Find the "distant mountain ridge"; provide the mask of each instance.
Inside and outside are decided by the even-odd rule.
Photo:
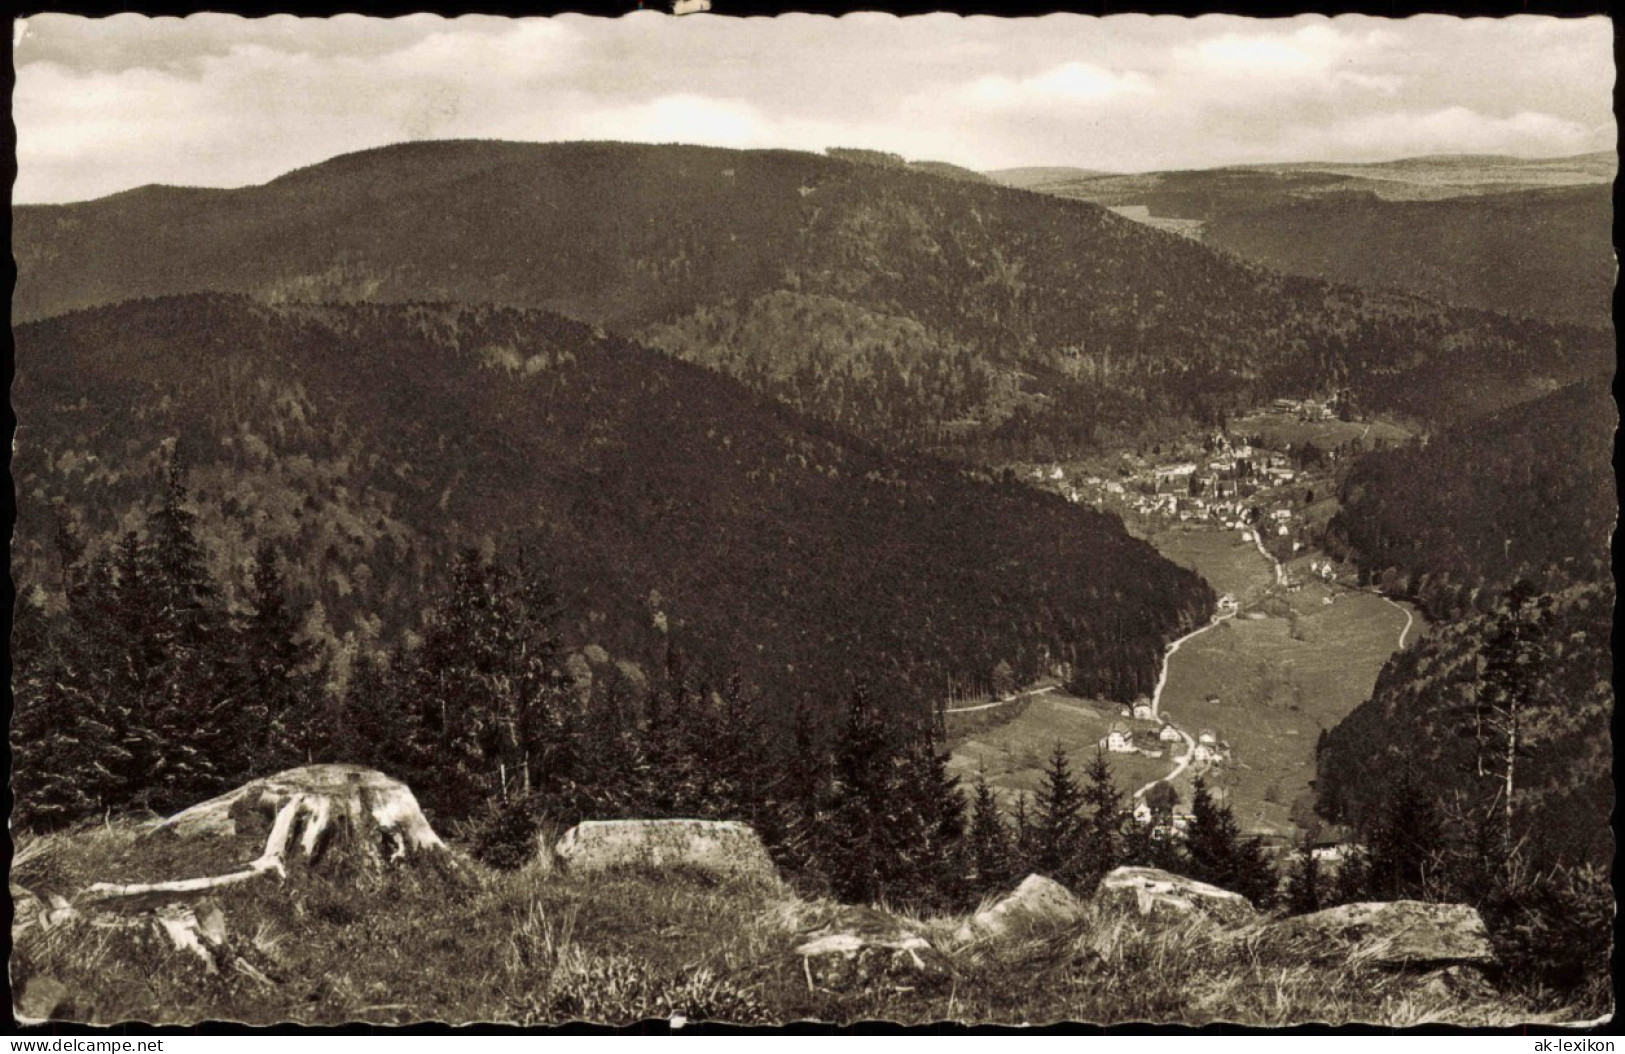
[[[16,317],[26,319],[137,297],[201,291],[242,292],[270,302],[426,300],[546,309],[633,336],[736,377],[800,409],[881,443],[956,450],[986,460],[1100,446],[1166,422],[1208,422],[1267,397],[1348,385],[1369,405],[1447,421],[1520,400],[1594,369],[1613,354],[1606,334],[1448,311],[1411,296],[1363,292],[1280,276],[1079,202],[873,163],[787,152],[597,143],[420,142],[346,155],[244,190],[196,192],[154,188],[78,205],[15,209]]]
[[[1608,152],[1573,157],[1535,160],[1486,156],[1443,156],[1364,164],[1315,163],[1258,164],[1213,169],[1051,179],[1032,185],[1031,189],[1112,207],[1147,209],[1153,222],[1179,220],[1203,242],[1278,271],[1373,289],[1402,291],[1468,307],[1599,326],[1609,324],[1614,277],[1611,188],[1618,159]]]

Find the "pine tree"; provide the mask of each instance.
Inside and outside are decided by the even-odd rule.
[[[986,783],[979,779],[973,797],[968,838],[969,883],[974,893],[987,895],[1008,884],[1012,879],[1013,850],[1011,833],[1000,813],[996,798]]]
[[[1024,791],[1017,795],[1014,816],[1014,843],[1012,853],[1012,874],[1024,877],[1035,869],[1038,849],[1038,833],[1034,809],[1029,795]]]
[[[793,715],[789,741],[778,753],[778,775],[770,784],[772,822],[764,835],[773,854],[792,870],[805,874],[819,873],[817,864],[823,820],[822,810],[830,788],[830,766],[827,752],[815,737],[811,715],[805,707],[798,706]]]
[[[1089,781],[1084,791],[1084,803],[1089,811],[1086,839],[1087,849],[1087,866],[1082,875],[1079,893],[1090,893],[1106,874],[1123,862],[1128,829],[1133,821],[1124,806],[1124,796],[1116,785],[1104,752],[1098,749],[1086,774]]]
[[[125,803],[129,790],[118,775],[125,754],[107,711],[112,700],[97,689],[90,665],[93,661],[74,633],[72,622],[48,616],[32,598],[24,597],[16,602],[12,637],[14,709],[12,719],[14,818],[19,827],[41,830],[56,828]]]
[[[240,622],[238,637],[242,666],[249,683],[238,687],[242,701],[237,710],[237,736],[247,743],[254,770],[263,773],[303,764],[313,756],[318,741],[334,733],[324,717],[319,685],[311,669],[316,658],[314,645],[300,636],[298,623],[288,606],[279,553],[270,542],[263,542],[258,549],[248,598],[252,608]]]
[[[1319,862],[1314,854],[1312,842],[1306,837],[1295,856],[1294,865],[1289,873],[1285,897],[1288,911],[1292,914],[1307,914],[1320,910],[1322,903],[1322,880],[1320,874]]]
[[[892,888],[897,899],[916,907],[943,910],[961,906],[966,902],[965,817],[964,799],[957,778],[947,770],[948,755],[939,750],[929,735],[921,731],[894,762],[896,795],[901,805],[886,832],[887,855],[897,875]]]
[[[1368,895],[1391,899],[1415,895],[1423,889],[1429,866],[1441,846],[1442,830],[1437,813],[1422,784],[1406,765],[1385,786],[1375,820],[1365,832],[1368,857],[1366,864],[1365,884]]]
[[[1208,790],[1203,779],[1198,777],[1194,783],[1192,805],[1193,818],[1186,840],[1190,874],[1195,878],[1241,894],[1260,907],[1267,907],[1275,898],[1277,879],[1258,839],[1243,840],[1230,807],[1216,802]]]
[[[414,739],[406,760],[426,805],[447,816],[470,816],[487,800],[549,793],[572,794],[579,726],[568,709],[565,678],[556,661],[557,643],[550,621],[553,616],[545,586],[510,573],[498,561],[485,562],[475,550],[466,549],[453,562],[450,585],[433,610],[423,645],[407,664],[398,683]]]
[[[1034,870],[1071,887],[1081,887],[1089,870],[1087,825],[1081,811],[1085,796],[1071,773],[1068,757],[1061,745],[1057,742],[1038,795],[1036,826],[1037,843]]]
[[[120,559],[120,588],[129,636],[140,657],[133,673],[139,699],[136,735],[140,747],[131,753],[140,767],[141,799],[152,808],[165,812],[207,797],[240,781],[252,767],[247,746],[230,735],[241,700],[230,693],[240,682],[233,677],[234,655],[226,628],[226,618],[207,570],[179,462],[171,457],[163,501],[148,522],[149,539],[144,545],[127,542]]]
[[[892,769],[896,748],[881,716],[870,701],[865,689],[859,686],[850,697],[846,719],[835,746],[831,798],[819,855],[826,861],[831,887],[836,896],[851,903],[876,901],[891,885],[893,861],[887,858],[887,831],[894,807]]]
[[[1529,713],[1546,699],[1548,692],[1544,674],[1550,667],[1550,637],[1553,620],[1551,597],[1541,597],[1530,583],[1521,579],[1510,587],[1493,617],[1491,630],[1480,649],[1482,669],[1474,714],[1475,732],[1479,741],[1479,771],[1496,781],[1495,800],[1501,815],[1501,854],[1505,868],[1514,866],[1519,762],[1527,756],[1531,745]]]

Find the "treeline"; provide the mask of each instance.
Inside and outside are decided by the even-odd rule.
[[[260,186],[222,193],[153,188],[81,205],[19,208],[16,220],[20,319],[138,296],[211,290],[246,292],[277,301],[444,300],[558,310],[673,349],[892,446],[926,446],[982,461],[1090,449],[1142,421],[1204,422],[1273,397],[1348,386],[1368,407],[1444,423],[1482,412],[1607,365],[1613,352],[1606,332],[1452,309],[1398,294],[1366,292],[1281,276],[1079,202],[876,164],[779,151],[745,152],[683,146],[445,142],[407,144],[341,157]]]
[[[597,648],[634,678],[652,674],[646,658],[670,643],[717,683],[736,669],[784,734],[798,705],[827,729],[852,685],[867,682],[884,707],[923,719],[941,698],[985,689],[1002,661],[1022,684],[1062,669],[1081,692],[1123,700],[1149,689],[1164,642],[1204,616],[1213,599],[1204,583],[1126,534],[1117,520],[1007,481],[983,480],[941,461],[886,453],[747,391],[735,382],[548,314],[436,306],[268,307],[234,297],[192,297],[121,305],[19,328],[15,403],[25,424],[12,467],[22,498],[13,557],[21,577],[57,596],[62,561],[51,540],[60,523],[95,557],[110,552],[153,511],[166,458],[182,460],[205,563],[229,605],[245,604],[242,572],[264,542],[275,546],[304,631],[328,662],[324,690],[337,695],[368,662],[425,632],[425,598],[440,591],[459,549],[544,551],[568,613],[560,630],[572,655]]]
[[[15,637],[15,823],[27,829],[56,829],[90,817],[141,809],[170,812],[287,766],[328,761],[369,764],[409,783],[433,822],[463,838],[475,854],[496,867],[518,867],[535,855],[538,831],[591,818],[702,817],[746,820],[760,832],[778,862],[799,882],[848,900],[960,911],[1035,870],[1087,893],[1111,867],[1130,861],[1172,866],[1269,902],[1275,880],[1255,843],[1241,843],[1233,817],[1199,789],[1188,847],[1150,838],[1130,817],[1102,754],[1081,784],[1058,748],[1032,809],[1023,803],[1012,826],[980,786],[971,802],[951,774],[933,727],[884,712],[862,687],[837,704],[842,718],[828,733],[799,711],[788,737],[775,735],[757,700],[736,676],[715,685],[665,646],[658,676],[641,685],[602,667],[587,677],[571,669],[558,632],[563,609],[554,586],[533,559],[458,554],[418,641],[367,660],[337,696],[321,688],[330,676],[289,601],[277,551],[262,547],[234,606],[207,571],[181,476],[172,471],[163,500],[143,534],[127,533],[115,553],[86,557],[71,534],[62,533],[64,608],[51,611],[43,589],[25,589]]]

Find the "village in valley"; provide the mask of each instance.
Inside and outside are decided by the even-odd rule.
[[[1370,424],[1356,424],[1346,394],[1323,399],[1277,399],[1268,407],[1215,430],[1156,447],[1149,453],[1122,452],[1113,463],[1078,465],[1049,464],[1026,467],[1029,478],[1077,503],[1085,503],[1120,514],[1131,528],[1156,529],[1179,525],[1233,530],[1284,562],[1315,546],[1325,521],[1311,512],[1331,504],[1338,464],[1369,449]],[[1335,582],[1337,572],[1330,561],[1314,560],[1307,572]],[[1293,429],[1303,439],[1282,438],[1281,424],[1326,427]]]
[[[962,742],[960,772],[968,780],[985,779],[997,750],[1010,768],[1001,787],[1008,801],[1036,786],[1035,741],[1049,734],[1079,756],[1098,750],[1109,756],[1126,792],[1132,790],[1132,815],[1159,837],[1179,837],[1191,825],[1190,786],[1200,777],[1217,800],[1230,800],[1248,833],[1281,850],[1308,842],[1318,859],[1334,865],[1346,830],[1319,822],[1307,805],[1314,736],[1369,688],[1304,689],[1336,679],[1332,671],[1317,669],[1323,655],[1283,653],[1280,648],[1303,648],[1321,613],[1338,609],[1345,620],[1381,623],[1364,649],[1371,653],[1352,681],[1367,680],[1394,646],[1402,647],[1413,616],[1384,597],[1358,588],[1352,567],[1323,551],[1326,524],[1336,511],[1339,470],[1362,452],[1406,441],[1411,433],[1394,422],[1368,419],[1342,391],[1315,397],[1283,398],[1210,428],[1139,450],[1127,450],[1086,461],[1018,464],[1009,467],[1035,486],[1120,516],[1130,531],[1208,578],[1218,596],[1212,621],[1172,645],[1156,691],[1122,706],[1066,698],[1054,681],[956,708],[987,721],[1034,726],[974,734]],[[1236,622],[1244,628],[1229,636],[1268,642],[1259,647],[1195,640]],[[1096,722],[1092,727],[1073,723],[1080,715]],[[1186,640],[1194,647],[1176,658]]]

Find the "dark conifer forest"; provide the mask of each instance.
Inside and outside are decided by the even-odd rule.
[[[1023,683],[1062,669],[1086,693],[1128,700],[1154,682],[1162,643],[1205,616],[1214,598],[1202,581],[1126,535],[1117,519],[933,459],[888,455],[750,393],[730,380],[548,314],[435,306],[269,307],[238,298],[209,296],[134,302],[21,327],[15,405],[24,424],[13,469],[23,499],[14,562],[20,593],[53,633],[124,626],[139,637],[151,611],[197,613],[151,646],[177,649],[137,665],[155,680],[235,708],[225,683],[167,677],[161,670],[212,668],[212,648],[308,678],[292,695],[335,703],[367,690],[373,668],[432,655],[443,615],[430,599],[448,589],[481,592],[458,578],[523,562],[557,593],[554,629],[578,694],[642,698],[672,655],[681,655],[694,679],[718,688],[735,676],[761,721],[785,736],[798,709],[825,735],[852,688],[863,684],[892,719],[924,728],[949,695],[987,689],[1000,662]],[[173,794],[152,789],[172,806],[196,789],[180,774]],[[236,643],[237,624],[258,628],[253,649]]]

